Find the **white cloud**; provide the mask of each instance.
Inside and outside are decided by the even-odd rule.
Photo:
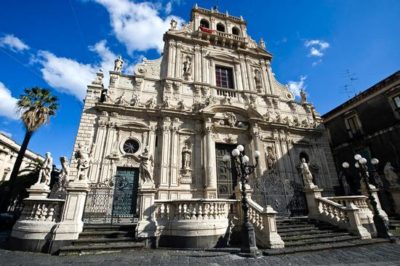
[[[1,82],[0,83],[0,116],[2,116],[10,119],[15,120],[19,119],[19,117],[17,109],[17,105],[16,105],[18,100],[11,95],[11,91]]]
[[[168,16],[164,18],[160,17],[159,12],[160,6],[149,2],[144,2],[138,3],[125,0],[94,0],[98,3],[105,7],[109,13],[113,31],[117,39],[126,46],[127,50],[131,55],[133,51],[145,51],[151,49],[156,49],[161,53],[163,46],[163,34],[170,28],[170,20],[173,18],[178,21],[179,25],[184,20],[175,16]]]
[[[90,81],[94,79],[95,73],[96,72],[90,64],[83,64],[71,59],[63,57],[59,57],[50,52],[46,51],[39,51],[38,55],[39,57],[39,61],[42,65],[41,71],[44,79],[51,86],[57,89],[62,92],[74,95],[79,99],[83,99],[85,95],[87,85]]]
[[[0,47],[5,47],[15,52],[21,52],[25,50],[29,50],[27,49],[31,48],[27,45],[20,39],[11,34],[8,34],[0,38]]]
[[[165,7],[165,12],[166,14],[170,14],[172,10],[172,2],[168,2]]]
[[[330,45],[328,42],[320,40],[308,40],[304,42],[305,47],[309,48],[309,56],[312,57],[321,57],[324,55],[324,51],[331,46]]]
[[[300,96],[300,91],[306,89],[305,82],[305,81],[307,77],[305,76],[300,76],[300,80],[298,81],[289,81],[288,84],[288,89],[296,96]]]
[[[42,66],[41,71],[44,79],[49,85],[62,92],[73,95],[80,100],[85,98],[87,85],[91,83],[95,78],[96,73],[99,69],[103,69],[104,75],[103,81],[105,86],[108,86],[109,76],[109,71],[114,68],[114,62],[117,57],[118,56],[108,48],[106,40],[102,40],[91,46],[89,46],[89,50],[97,54],[100,59],[98,63],[89,64],[85,64],[73,59],[58,56],[48,51],[39,51],[38,56],[34,61],[38,62]],[[132,74],[134,65],[130,65],[129,62],[125,62],[124,66],[124,70]]]

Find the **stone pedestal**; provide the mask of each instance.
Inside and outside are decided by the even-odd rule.
[[[61,221],[57,227],[54,231],[52,247],[52,251],[58,250],[61,246],[69,244],[73,240],[79,239],[78,238],[83,229],[83,223],[82,219],[86,197],[87,194],[90,189],[88,183],[85,181],[73,181],[68,184],[67,191],[67,196],[65,202],[64,209],[62,214]]]
[[[273,208],[272,207],[268,205],[265,210],[266,214],[266,220],[265,217],[263,221],[264,223],[264,231],[269,233],[264,234],[267,236],[262,239],[266,242],[267,247],[271,249],[284,248],[284,242],[281,238],[277,231],[276,220],[276,216],[277,212],[273,210]]]
[[[29,199],[43,199],[47,198],[50,192],[49,186],[43,183],[37,183],[28,188],[27,191],[29,194]]]
[[[139,211],[140,215],[138,224],[136,228],[136,236],[139,238],[143,238],[154,239],[157,235],[157,225],[154,216],[155,207],[154,204],[156,189],[152,187],[143,187],[138,194],[139,198],[139,207],[140,205]],[[152,245],[155,243],[150,243],[148,244]]]
[[[400,187],[391,187],[393,188],[389,188],[389,193],[390,191],[393,200],[393,204],[394,212],[398,215],[400,215]]]
[[[304,188],[303,192],[304,191],[305,192],[308,210],[308,216],[311,218],[315,218],[317,219],[319,215],[318,206],[316,199],[321,197],[321,192],[322,194],[323,189],[319,189],[316,185],[315,187],[309,188]]]

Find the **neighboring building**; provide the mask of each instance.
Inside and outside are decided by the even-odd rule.
[[[331,147],[338,171],[341,172],[340,177],[344,176],[341,164],[345,161],[350,162],[354,162],[353,155],[359,153],[370,161],[373,157],[378,158],[380,162],[378,169],[378,173],[383,181],[383,185],[385,188],[388,184],[383,177],[385,176],[384,169],[389,161],[397,172],[400,170],[400,71],[397,72],[388,77],[327,113],[323,117],[325,126],[329,131]],[[346,174],[346,180],[350,187],[353,194],[359,193],[360,181],[358,175],[353,171]],[[375,178],[374,182],[379,186],[380,180]]]
[[[114,71],[110,71],[110,81],[108,89],[103,87],[103,73],[99,71],[96,79],[89,85],[74,149],[74,154],[88,154],[91,159],[88,175],[91,186],[84,213],[84,223],[130,222],[146,210],[140,210],[143,183],[154,182],[155,199],[233,198],[238,181],[236,175],[231,173],[231,165],[223,162],[221,158],[239,144],[245,145],[245,152],[252,158],[255,150],[259,150],[262,155],[251,185],[254,189],[253,198],[265,207],[268,203],[282,215],[298,214],[307,212],[303,192],[303,181],[298,168],[302,157],[308,161],[316,183],[328,195],[333,193],[338,181],[326,133],[320,117],[304,95],[300,104],[288,89],[276,80],[271,68],[272,55],[267,51],[263,39],[257,44],[247,33],[247,24],[244,19],[217,12],[196,7],[192,10],[190,22],[178,30],[175,20],[164,36],[165,45],[162,58],[144,61],[135,67],[133,74],[121,74],[123,61],[119,58],[115,62]],[[77,161],[72,159],[70,177],[78,180]]]
[[[0,182],[6,181],[10,179],[11,172],[21,146],[9,137],[2,133],[0,133]],[[29,171],[35,169],[37,162],[45,160],[42,156],[35,153],[29,150],[27,150],[24,157],[23,161],[21,165],[20,172],[24,171],[25,173],[29,173]]]

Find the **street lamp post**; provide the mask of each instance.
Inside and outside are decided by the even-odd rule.
[[[248,156],[243,153],[244,149],[243,145],[239,145],[232,151],[233,163],[241,183],[241,191],[242,199],[241,199],[243,214],[243,221],[241,233],[242,233],[242,241],[241,250],[239,254],[240,255],[248,257],[255,257],[259,255],[258,249],[256,245],[256,241],[255,234],[253,226],[249,220],[248,211],[249,208],[247,198],[246,188],[245,184],[248,182],[249,175],[253,173],[258,164],[258,159],[260,155],[260,151],[255,151],[254,156],[255,156],[256,164],[251,166],[249,163],[250,160]],[[223,158],[224,162],[228,162],[231,160],[231,156],[227,153]]]
[[[391,234],[389,231],[388,225],[384,218],[383,218],[379,212],[376,201],[372,193],[369,183],[369,173],[367,164],[367,160],[357,153],[354,157],[356,161],[355,166],[357,168],[362,180],[363,181],[367,191],[369,200],[371,205],[373,209],[373,215],[374,213],[373,219],[377,232],[377,237],[387,238],[391,240],[393,239]],[[379,163],[379,160],[375,158],[371,159],[371,163],[375,166]],[[350,167],[350,164],[347,162],[343,162],[342,167],[346,169]]]

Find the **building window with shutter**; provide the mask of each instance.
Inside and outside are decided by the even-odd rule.
[[[233,78],[233,73],[232,68],[219,66],[216,66],[216,86],[221,88],[225,88],[234,89]]]
[[[392,98],[393,99],[393,103],[396,110],[400,110],[400,95],[398,95]]]
[[[346,127],[350,137],[354,137],[359,136],[362,132],[361,125],[358,118],[356,114],[345,118],[345,121]]]

